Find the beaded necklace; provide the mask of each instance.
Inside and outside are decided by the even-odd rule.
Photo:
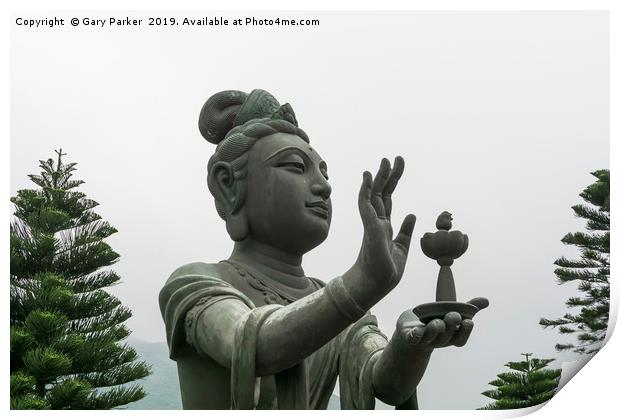
[[[238,273],[242,278],[246,279],[251,286],[262,293],[264,302],[267,304],[277,304],[286,305],[295,301],[301,297],[295,296],[282,285],[277,285],[277,283],[266,279],[256,270],[249,267],[245,264],[236,261],[224,260],[223,262],[228,264],[235,268]],[[309,288],[314,286],[316,288],[315,282],[314,282],[309,279],[309,287],[303,290],[305,291]]]

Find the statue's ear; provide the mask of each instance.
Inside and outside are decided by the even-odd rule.
[[[211,169],[211,186],[212,192],[215,196],[216,200],[223,206],[223,210],[227,215],[231,214],[236,206],[238,187],[234,177],[234,171],[231,164],[227,162],[217,162]]]
[[[217,162],[211,169],[211,190],[225,214],[226,225],[228,233],[234,241],[241,241],[246,237],[249,230],[247,218],[242,204],[244,200],[245,189],[242,181],[235,178],[234,170],[231,164],[227,162]]]

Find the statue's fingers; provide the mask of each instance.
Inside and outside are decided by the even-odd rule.
[[[391,170],[391,165],[388,159],[383,158],[374,180],[372,188],[372,194],[381,195],[383,191],[389,177]]]
[[[389,160],[385,158],[383,158],[377,173],[372,184],[371,197],[371,202],[376,212],[378,217],[386,217],[385,208],[382,195],[384,188],[389,176],[391,170],[391,166]]]
[[[450,312],[444,316],[444,322],[446,326],[445,332],[438,337],[435,343],[438,347],[442,347],[447,346],[451,342],[458,327],[462,320],[461,315],[457,312]]]
[[[360,190],[358,198],[358,205],[361,217],[364,224],[366,226],[368,222],[372,219],[376,217],[376,212],[370,201],[371,194],[372,180],[372,175],[366,170],[363,174],[363,181]]]
[[[377,215],[377,217],[384,219],[386,218],[385,213],[385,209],[383,201],[381,196],[379,195],[372,194],[371,197],[370,202],[374,210]]]
[[[390,173],[383,190],[383,195],[391,195],[395,189],[404,171],[404,160],[401,156],[397,156],[394,161],[394,165]]]
[[[460,347],[464,346],[467,342],[471,334],[474,324],[473,320],[469,319],[466,319],[461,322],[460,330],[456,332],[453,343],[455,346]]]
[[[403,221],[399,232],[393,242],[398,245],[402,248],[406,256],[408,253],[411,241],[412,235],[416,222],[416,216],[412,214],[408,214]]]
[[[391,220],[392,202],[391,196],[387,196],[383,195],[382,197],[385,216],[388,220]]]
[[[415,345],[419,344],[421,340],[425,333],[425,327],[423,326],[418,326],[416,327],[411,329],[407,335],[408,341],[410,345]]]
[[[466,302],[475,306],[480,310],[481,310],[489,306],[489,302],[487,298],[481,297],[477,297]]]
[[[404,160],[401,156],[397,156],[395,159],[394,165],[390,173],[383,190],[382,194],[383,198],[386,217],[390,219],[391,215],[392,205],[392,201],[391,196],[397,185],[399,180],[403,174],[404,168]]]
[[[424,335],[420,341],[421,344],[429,344],[435,341],[437,337],[441,334],[445,332],[446,327],[444,321],[440,319],[434,319],[427,324]]]

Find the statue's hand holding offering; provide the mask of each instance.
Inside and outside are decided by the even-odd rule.
[[[404,161],[402,157],[397,156],[392,169],[389,160],[384,158],[374,180],[369,172],[364,172],[358,200],[359,209],[364,228],[364,234],[361,249],[357,260],[351,270],[358,273],[358,277],[362,284],[357,286],[366,290],[362,295],[370,296],[370,305],[375,303],[397,285],[403,274],[407,257],[412,234],[416,219],[414,215],[410,214],[406,216],[397,235],[394,239],[391,221],[392,200],[391,196],[397,185],[404,169]]]
[[[407,310],[398,318],[395,335],[401,342],[406,343],[411,349],[423,352],[430,352],[434,349],[453,345],[459,347],[464,346],[467,342],[472,331],[474,324],[473,320],[469,319],[462,319],[462,316],[457,312],[449,312],[441,319],[434,319],[425,324],[414,314],[412,310]],[[467,302],[482,309],[488,305],[488,301],[484,298],[477,298]]]

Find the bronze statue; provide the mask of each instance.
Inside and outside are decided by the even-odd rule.
[[[416,217],[408,214],[394,238],[391,223],[392,195],[404,170],[404,160],[398,156],[392,165],[384,158],[375,177],[365,171],[359,194],[359,210],[365,231],[358,258],[346,272],[326,283],[305,275],[301,265],[303,255],[326,240],[332,216],[327,166],[299,126],[290,104],[281,105],[267,91],[255,90],[248,94],[238,91],[224,91],[211,96],[200,113],[199,128],[204,138],[218,147],[208,163],[208,187],[235,247],[229,258],[218,263],[191,263],[174,270],[160,294],[160,306],[166,326],[170,357],[177,362],[184,409],[325,409],[339,377],[342,409],[374,409],[375,398],[401,409],[417,409],[416,388],[435,348],[465,345],[472,330],[474,321],[454,310],[424,322],[409,308],[397,320],[396,330],[390,340],[378,330],[376,320],[368,311],[397,285],[402,278]],[[465,304],[481,309],[489,303],[480,297]]]

